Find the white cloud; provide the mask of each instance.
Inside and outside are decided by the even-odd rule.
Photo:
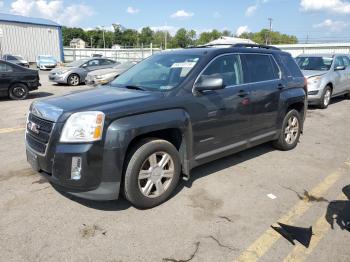
[[[170,18],[188,18],[194,16],[194,13],[190,12],[186,12],[185,10],[179,10],[170,16],[172,17]]]
[[[87,17],[91,16],[95,13],[91,7],[83,4],[74,4],[65,6],[63,0],[15,0],[11,5],[10,13],[26,16],[31,16],[45,18],[53,20],[61,24],[72,26],[76,25],[83,19]]]
[[[1,10],[4,6],[4,2],[2,1],[0,1],[0,8]]]
[[[132,14],[136,14],[140,12],[140,10],[131,6],[129,6],[126,11],[127,13]]]
[[[330,11],[335,13],[344,14],[349,14],[350,12],[350,2],[342,0],[301,0],[300,5],[302,10],[305,11]]]
[[[322,28],[327,29],[333,32],[340,32],[345,28],[349,26],[349,24],[345,22],[341,21],[334,21],[330,19],[327,19],[321,23],[313,25],[314,28]]]
[[[244,26],[239,26],[236,31],[236,34],[235,35],[239,37],[241,35],[244,33],[249,33],[250,31],[249,27],[246,25]]]
[[[251,6],[250,6],[246,9],[245,14],[247,17],[253,16],[255,13],[258,7],[258,4],[256,4]]]

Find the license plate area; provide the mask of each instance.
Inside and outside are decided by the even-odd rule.
[[[33,152],[29,150],[26,151],[27,159],[28,162],[35,171],[39,171],[38,156]]]

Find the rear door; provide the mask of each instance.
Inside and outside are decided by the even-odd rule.
[[[280,70],[274,58],[271,54],[250,54],[241,54],[244,72],[249,76],[246,78],[247,88],[251,90],[250,98],[249,100],[252,107],[252,115],[250,123],[250,131],[253,136],[259,136],[262,138],[274,135],[277,126],[277,122],[279,103],[279,99],[282,86],[283,87]]]

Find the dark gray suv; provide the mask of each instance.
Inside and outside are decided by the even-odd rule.
[[[181,176],[185,179],[189,179],[191,169],[208,162],[266,142],[272,141],[275,147],[282,150],[290,150],[296,147],[303,129],[307,99],[307,93],[305,80],[300,70],[290,55],[275,48],[266,46],[240,44],[225,48],[206,46],[156,54],[133,67],[109,84],[90,90],[38,101],[31,105],[27,123],[26,138],[27,158],[32,167],[44,176],[61,190],[80,197],[95,200],[113,200],[118,198],[121,191],[132,204],[140,208],[149,208],[158,205],[168,199],[176,187]]]

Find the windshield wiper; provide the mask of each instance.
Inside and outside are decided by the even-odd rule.
[[[131,85],[126,85],[125,88],[130,89],[139,90],[144,91],[148,91],[144,88],[139,86]]]

